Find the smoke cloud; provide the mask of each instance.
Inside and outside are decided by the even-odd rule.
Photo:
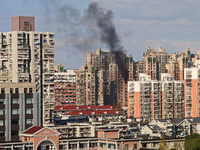
[[[95,22],[100,30],[100,40],[108,46],[110,50],[114,55],[115,62],[118,64],[118,68],[126,82],[128,78],[128,72],[126,69],[124,62],[124,58],[123,58],[125,51],[121,45],[120,38],[117,33],[113,22],[114,13],[110,10],[106,10],[100,7],[97,2],[92,2],[94,3],[91,3],[86,11],[86,20],[95,20]]]
[[[126,82],[128,77],[126,67],[125,67],[123,58],[125,51],[121,44],[120,38],[117,33],[113,22],[114,14],[111,10],[107,10],[99,6],[98,2],[93,2],[89,4],[88,8],[82,13],[78,10],[71,7],[65,4],[59,3],[55,0],[51,0],[47,2],[46,0],[44,1],[45,5],[47,20],[50,24],[51,16],[56,16],[57,23],[56,25],[57,29],[61,34],[62,38],[66,39],[65,45],[68,47],[70,46],[75,49],[84,53],[91,49],[96,49],[99,45],[104,44],[110,49],[111,53],[113,53],[115,61],[118,65],[118,68]],[[54,10],[52,15],[49,8],[53,6],[54,8],[50,10]]]

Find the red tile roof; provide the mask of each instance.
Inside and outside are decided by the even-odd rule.
[[[121,114],[121,112],[113,110],[90,110],[88,111],[73,111],[63,114],[66,115],[96,115],[111,114]]]
[[[86,110],[95,109],[102,110],[100,109],[107,110],[111,110],[112,108],[112,106],[111,105],[99,106],[86,106],[88,105],[82,106],[73,106],[63,105],[61,106],[55,106],[54,109],[55,111],[58,110],[56,111],[61,110]]]
[[[31,127],[22,133],[25,134],[33,134],[45,127],[42,126],[33,126]]]

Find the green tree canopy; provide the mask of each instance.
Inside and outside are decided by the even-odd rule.
[[[185,150],[200,150],[200,134],[194,133],[193,134],[187,135],[185,138]]]
[[[115,110],[116,106],[115,100],[113,100],[112,109],[113,110]]]
[[[168,150],[169,149],[168,146],[166,139],[165,141],[165,136],[163,136],[160,142],[159,147],[160,150]]]

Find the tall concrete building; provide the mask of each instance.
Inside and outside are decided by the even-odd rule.
[[[150,75],[146,75],[145,73],[141,73],[140,75],[139,73],[139,81],[129,81],[128,84],[128,97],[129,95],[128,102],[128,117],[142,118],[143,119],[147,121],[150,121],[152,117],[152,96],[151,91],[152,93],[151,86],[151,79]]]
[[[75,105],[76,103],[76,74],[76,70],[66,70],[63,72],[55,72],[54,74],[55,92],[55,101],[56,105],[66,104],[71,105]]]
[[[12,17],[12,26],[13,31],[7,32],[1,32],[0,35],[0,82],[5,83],[36,83],[36,92],[39,92],[41,96],[41,100],[42,120],[43,125],[46,125],[52,123],[52,119],[51,115],[53,110],[54,104],[54,84],[53,80],[54,70],[54,32],[40,32],[34,31],[34,18],[24,17],[16,17],[13,19]],[[31,28],[26,30],[27,29],[20,29],[21,23],[24,22],[28,22]],[[23,20],[20,19],[23,18]]]
[[[129,94],[128,103],[128,117],[132,116],[136,118],[141,118],[148,121],[155,119],[179,118],[185,117],[184,116],[184,111],[183,113],[184,107],[184,82],[182,81],[175,81],[171,75],[167,73],[162,73],[161,76],[161,81],[153,80],[152,81],[150,75],[146,75],[145,73],[141,73],[140,75],[139,73],[139,81],[129,81],[128,84],[128,96]]]
[[[41,111],[40,106],[40,94],[36,92],[36,88],[35,83],[0,83],[0,141],[18,141],[20,140],[19,133],[20,133],[26,129],[34,125],[40,126],[41,113],[39,112]]]
[[[197,60],[196,63],[195,67],[191,68],[185,68],[184,71],[184,83],[185,107],[185,117],[199,117],[200,115],[200,104],[199,100],[200,96],[200,60]]]
[[[21,16],[17,16],[15,17],[11,17],[11,31],[35,31],[35,18],[33,17]]]
[[[119,104],[123,107],[127,107],[127,84],[123,77],[122,78],[122,74],[119,70],[119,66],[116,63],[114,59],[114,55],[110,52],[103,51],[99,49],[95,52],[88,52],[86,55],[86,62],[84,66],[82,66],[82,68],[77,71],[76,82],[77,93],[76,97],[76,101],[77,105],[102,105],[113,104],[114,102]],[[134,61],[133,60],[132,56],[127,56],[124,52],[123,61],[123,65],[126,71],[128,77],[129,78],[125,80],[133,80]]]
[[[148,51],[143,54],[143,60],[136,63],[136,73],[137,79],[136,77],[137,81],[139,77],[139,73],[147,73],[145,74],[150,75],[152,80],[160,80],[161,78],[161,73],[166,73],[166,64],[170,55],[166,53],[166,50],[159,47],[159,51],[157,52],[152,48],[148,47],[147,50]]]
[[[161,73],[169,73],[173,76],[175,80],[183,80],[184,74],[184,68],[189,68],[193,65],[195,61],[199,56],[199,54],[190,54],[190,50],[189,48],[181,53],[167,54],[165,49],[163,49],[160,47],[159,46],[159,51],[157,52],[152,48],[148,47],[146,52],[143,55],[143,60],[136,63],[136,80],[139,80],[139,73],[145,73],[148,75],[150,75],[152,80],[161,80]]]
[[[183,118],[184,116],[184,111],[183,113],[184,107],[184,81],[178,81],[174,80],[174,79],[171,75],[167,73],[163,73],[162,75],[161,73],[161,81],[162,89],[161,87],[162,93],[161,99],[162,103],[161,107],[162,109],[162,119],[175,118]]]
[[[192,62],[192,58],[196,56],[196,54],[190,54],[190,50],[188,47],[187,50],[183,51],[182,53],[178,53],[170,54],[170,57],[167,64],[166,65],[167,72],[171,74],[174,78],[176,80],[183,80],[184,78],[184,68],[188,68],[192,67],[193,63],[196,63],[194,62],[196,61]]]

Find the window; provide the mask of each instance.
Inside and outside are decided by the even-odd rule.
[[[108,147],[110,149],[115,149],[116,145],[115,147],[115,144],[110,144],[109,142]]]
[[[32,98],[26,98],[26,104],[32,104]]]
[[[18,114],[18,109],[12,109],[12,115],[14,115]]]
[[[32,119],[26,119],[26,124],[32,124]]]
[[[134,144],[134,149],[137,149],[137,144]]]
[[[24,137],[24,141],[27,141],[27,137]]]
[[[26,114],[32,114],[32,108],[26,108]]]
[[[12,130],[11,132],[11,136],[18,136],[18,130]]]
[[[24,22],[24,30],[26,31],[30,31],[30,26],[29,22]]]
[[[129,144],[125,144],[125,150],[129,150]]]
[[[13,88],[10,88],[10,92],[12,95],[13,92]]]
[[[5,99],[0,99],[0,104],[5,104]]]
[[[3,120],[0,120],[0,126],[3,126]]]
[[[32,93],[32,88],[29,88],[29,93]]]
[[[15,93],[19,93],[19,89],[17,88],[15,88]]]
[[[4,110],[2,109],[0,109],[0,115],[3,115],[4,114]]]
[[[24,93],[27,93],[27,88],[24,88]]]
[[[17,98],[13,98],[12,100],[12,104],[18,104],[18,99]]]
[[[0,131],[0,136],[4,136],[4,131]]]
[[[12,125],[18,125],[19,122],[18,119],[12,119],[11,122]]]
[[[3,88],[1,88],[1,94],[5,94],[5,89]]]

